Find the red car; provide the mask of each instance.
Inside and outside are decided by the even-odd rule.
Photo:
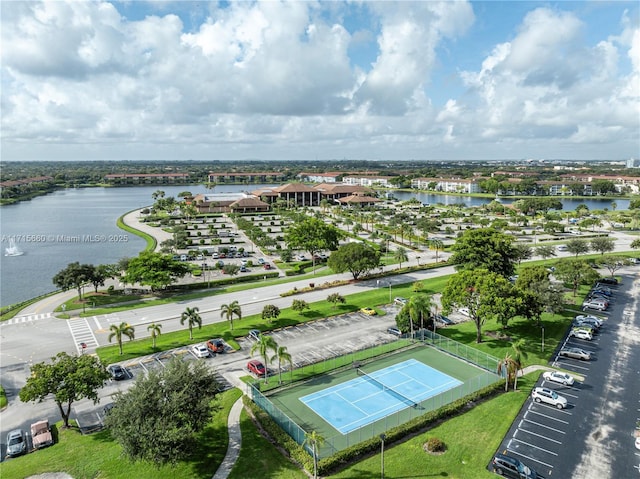
[[[264,365],[261,361],[257,360],[252,360],[247,363],[247,369],[252,373],[259,377],[262,377],[266,375],[266,369]]]
[[[271,269],[271,265],[269,263],[265,263],[267,264],[263,264],[265,265],[263,266],[265,270],[269,270]]]

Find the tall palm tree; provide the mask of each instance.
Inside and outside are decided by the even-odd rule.
[[[518,389],[517,388],[517,381],[518,371],[523,370],[523,359],[528,359],[528,353],[522,348],[525,346],[525,342],[523,338],[521,338],[514,342],[513,342],[511,346],[514,351],[514,360],[516,367],[516,372],[514,380],[514,390]]]
[[[221,317],[226,318],[230,324],[230,328],[233,332],[233,320],[235,315],[240,319],[242,318],[242,314],[241,307],[238,301],[234,300],[231,304],[223,304],[221,307]]]
[[[110,327],[110,333],[108,337],[108,341],[111,342],[114,336],[119,347],[119,351],[121,356],[123,353],[123,348],[122,344],[123,340],[123,336],[129,337],[129,340],[134,340],[135,332],[134,328],[127,323],[123,322],[118,325],[112,324]]]
[[[310,432],[305,432],[305,439],[302,446],[306,445],[310,446],[312,450],[314,463],[314,473],[313,478],[317,479],[317,467],[318,457],[317,459],[318,449],[325,443],[325,439],[318,433],[314,430]]]
[[[509,353],[506,353],[505,357],[498,362],[497,367],[497,373],[505,376],[505,391],[507,391],[509,382],[512,377],[517,374],[518,367],[515,360],[513,358]]]
[[[432,239],[428,241],[429,249],[435,251],[435,257],[436,263],[438,262],[438,258],[439,252],[444,250],[444,244],[442,240],[436,239]]]
[[[193,337],[192,331],[194,326],[197,325],[199,330],[202,326],[202,319],[199,313],[199,308],[197,307],[191,308],[187,307],[181,315],[180,324],[184,326],[185,320],[188,325],[190,341]]]
[[[257,351],[264,361],[265,369],[270,362],[268,355],[269,351],[277,352],[278,346],[274,339],[270,336],[262,334],[256,342],[252,346],[250,351],[250,355],[252,355]],[[265,372],[265,383],[269,382],[268,381],[268,376]]]
[[[271,360],[277,359],[278,363],[279,379],[279,383],[282,383],[281,374],[282,371],[281,366],[282,362],[285,362],[292,366],[292,358],[291,354],[287,350],[287,346],[277,346],[275,353],[272,357]]]
[[[152,345],[155,350],[156,347],[156,339],[161,333],[162,324],[151,323],[147,328],[151,335],[152,341]]]
[[[394,260],[399,262],[399,267],[401,270],[402,266],[402,262],[404,261],[404,262],[408,261],[408,257],[407,252],[405,248],[399,247],[394,251],[393,258]]]
[[[432,304],[431,303],[431,298],[424,294],[415,294],[410,298],[407,306],[411,324],[411,336],[413,339],[413,324],[419,321],[421,330],[424,328],[424,318],[428,319]]]

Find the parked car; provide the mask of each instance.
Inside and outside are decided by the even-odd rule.
[[[256,329],[251,329],[253,330],[250,330],[248,335],[249,337],[250,338],[256,341],[257,341],[260,339],[261,335],[261,331]]]
[[[585,351],[579,348],[571,347],[567,347],[561,349],[559,353],[560,356],[572,358],[574,359],[589,360],[592,358],[590,352]]]
[[[26,448],[27,444],[24,432],[20,429],[16,429],[9,432],[7,436],[7,457],[13,457],[18,456],[26,452]]]
[[[637,258],[633,257],[635,258],[630,258],[630,260],[629,260],[631,264],[640,264],[640,258]]]
[[[562,384],[566,386],[570,386],[573,385],[575,380],[574,377],[566,373],[558,371],[547,371],[543,373],[543,377],[545,380],[554,382]]]
[[[266,263],[265,259],[263,258],[259,258],[258,260],[258,264],[263,265]]]
[[[606,277],[598,280],[598,283],[603,284],[612,285],[616,285],[619,283],[617,279],[613,277]]]
[[[198,344],[197,345],[193,345],[190,349],[192,353],[197,357],[195,358],[208,358],[209,356],[209,351],[205,345],[203,344]]]
[[[113,364],[109,366],[108,365],[107,370],[111,376],[112,379],[117,381],[127,379],[128,375],[124,368],[118,364]]]
[[[219,353],[223,353],[225,349],[225,345],[223,340],[219,338],[215,338],[217,339],[211,339],[206,342],[206,346],[209,352],[213,354]]]
[[[267,371],[264,365],[261,361],[257,360],[250,360],[247,364],[247,369],[252,373],[259,377],[263,377],[266,375]]]
[[[363,307],[365,308],[361,308],[360,311],[361,312],[366,315],[371,316],[373,316],[377,314],[377,313],[373,308],[367,307]]]
[[[577,315],[574,320],[577,321],[588,321],[596,323],[598,326],[602,326],[603,322],[603,319],[599,317],[592,315]]]
[[[595,319],[591,318],[583,318],[581,319],[574,319],[573,323],[572,324],[577,327],[582,326],[587,326],[592,328],[597,331],[602,326],[601,322]]]
[[[459,308],[458,311],[461,314],[468,317],[469,315],[470,317],[470,312],[468,308],[464,307],[463,308]]]
[[[593,334],[590,330],[579,328],[574,328],[570,331],[569,335],[570,337],[574,337],[578,339],[589,340],[590,342],[593,338]]]
[[[539,477],[536,472],[516,458],[502,454],[496,454],[492,461],[491,466],[492,469],[495,473],[505,477],[517,479],[536,479]]]
[[[557,247],[557,250],[562,252],[563,251],[568,251],[568,247],[565,245],[561,245]]]
[[[215,252],[212,255],[212,259],[219,259],[219,253]]]
[[[583,303],[583,310],[589,309],[593,309],[601,311],[605,311],[608,307],[608,305],[606,302],[598,300],[588,300]]]
[[[394,335],[399,337],[400,335],[401,337],[402,333],[398,327],[392,326],[394,327],[391,327],[387,328],[387,333]]]
[[[539,403],[543,402],[551,405],[559,409],[564,409],[567,405],[567,399],[564,397],[559,395],[554,391],[547,388],[537,387],[532,390],[532,397],[534,401]]]
[[[248,267],[247,269],[246,265],[241,265],[239,271],[242,272],[248,272]]]
[[[264,269],[267,270],[271,270],[272,268],[271,264],[267,263],[266,262],[263,266]]]
[[[394,303],[401,306],[405,305],[408,301],[406,298],[402,297],[398,297],[394,298]]]
[[[450,325],[455,324],[454,321],[451,320],[447,317],[440,314],[437,314],[435,317],[436,321],[444,325]]]
[[[40,449],[49,446],[53,444],[53,439],[49,424],[47,419],[44,419],[30,425],[33,447],[36,449]]]

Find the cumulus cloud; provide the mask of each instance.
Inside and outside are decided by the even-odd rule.
[[[624,13],[618,30],[605,34],[592,46],[585,39],[589,26],[573,12],[540,7],[528,12],[517,26],[476,63],[478,68],[457,72],[466,91],[454,98],[443,98],[433,72],[442,67],[439,52],[447,42],[463,41],[476,22],[473,4],[466,2],[256,2],[207,3],[204,17],[175,10],[175,3],[133,3],[128,7],[147,8],[144,14],[125,16],[121,4],[106,2],[28,2],[3,3],[1,36],[2,114],[2,145],[4,158],[41,158],[64,151],[68,156],[136,158],[141,154],[199,158],[222,157],[303,158],[307,155],[399,159],[455,156],[473,158],[531,149],[539,141],[548,141],[549,148],[619,141],[621,153],[637,138],[640,67],[640,32],[632,14]],[[370,64],[354,59],[354,50],[373,47]],[[357,23],[347,17],[355,10],[365,21]],[[533,156],[525,150],[516,157]]]

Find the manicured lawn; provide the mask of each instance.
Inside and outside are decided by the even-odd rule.
[[[3,387],[0,384],[0,410],[7,406],[8,401],[6,395],[6,393]]]
[[[240,455],[230,474],[229,479],[265,478],[292,479],[307,479],[307,475],[288,459],[270,442],[260,434],[244,409],[240,420],[242,439],[242,446]]]
[[[501,394],[494,399],[484,402],[463,414],[447,421],[398,445],[386,445],[384,454],[385,470],[385,477],[398,478],[446,477],[450,479],[468,479],[495,478],[496,476],[486,470],[488,464],[522,405],[526,400],[539,374],[526,375],[519,383],[519,391]],[[336,478],[368,478],[379,477],[381,472],[381,458],[379,453],[371,457],[350,466],[329,477]],[[441,455],[432,455],[423,451],[422,446],[432,436],[444,441],[447,451]]]
[[[241,394],[239,390],[235,389],[218,396],[217,403],[220,408],[202,433],[198,448],[194,450],[191,457],[172,466],[157,467],[154,463],[144,462],[132,463],[121,455],[122,449],[111,437],[108,431],[103,431],[89,435],[82,436],[77,429],[60,430],[61,422],[54,427],[54,437],[57,436],[56,443],[51,447],[0,463],[0,478],[20,478],[47,472],[66,472],[75,479],[90,479],[94,478],[109,479],[136,479],[179,478],[183,479],[211,477],[222,462],[228,446],[227,419],[230,408]]]

